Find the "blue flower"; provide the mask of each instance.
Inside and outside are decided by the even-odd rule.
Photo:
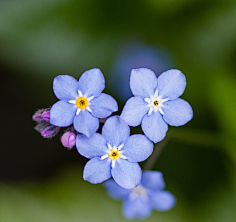
[[[142,177],[141,183],[133,189],[125,189],[119,186],[115,181],[111,179],[105,182],[104,183],[104,187],[105,186],[109,195],[115,199],[123,200],[123,204],[122,209],[123,215],[128,219],[133,219],[137,218],[140,219],[144,219],[151,215],[153,209],[160,211],[167,211],[171,209],[176,203],[176,199],[170,192],[163,190],[165,187],[165,183],[163,179],[162,173],[157,171],[144,171]]]
[[[130,126],[137,126],[140,124],[145,135],[151,140],[156,143],[162,140],[165,136],[168,129],[168,124],[172,126],[180,126],[186,124],[193,116],[193,112],[191,106],[184,100],[177,97],[182,95],[186,86],[186,77],[178,70],[172,69],[164,72],[157,78],[154,72],[146,68],[141,68],[131,70],[130,83],[130,87],[134,97],[131,97],[126,103],[121,114],[121,118]]]
[[[101,93],[105,87],[105,81],[104,77],[102,73],[99,68],[94,68],[83,73],[78,82],[75,78],[68,75],[60,75],[56,77],[53,82],[53,89],[56,96],[60,101],[56,102],[52,107],[50,111],[50,120],[51,124],[61,127],[67,127],[73,123],[75,130],[87,136],[87,137],[91,137],[97,130],[99,126],[99,122],[98,118],[105,118],[111,115],[111,113],[118,110],[118,106],[116,100],[110,96],[104,93]]]
[[[113,93],[116,93],[116,98],[119,98],[125,101],[132,96],[129,85],[130,71],[135,68],[145,67],[151,69],[158,75],[173,66],[173,59],[170,52],[165,48],[161,46],[149,45],[143,43],[138,41],[132,41],[134,40],[128,41],[127,40],[122,44],[120,45],[118,54],[114,64],[111,70],[112,75],[108,75],[109,86],[111,89],[115,89]]]
[[[123,188],[130,189],[138,185],[141,180],[141,168],[137,162],[143,161],[149,157],[153,150],[153,144],[145,135],[134,135],[130,136],[130,128],[119,116],[114,116],[107,119],[102,130],[102,134],[95,133],[91,138],[88,138],[83,135],[77,135],[76,142],[76,146],[80,154],[90,159],[84,167],[83,179],[95,184],[100,183],[108,179],[112,176],[116,182]]]

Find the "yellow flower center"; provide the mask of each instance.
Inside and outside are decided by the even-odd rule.
[[[156,106],[158,105],[158,101],[156,99],[154,102],[155,107]]]
[[[88,101],[87,98],[83,97],[79,97],[76,101],[76,106],[81,109],[85,109],[88,105]]]
[[[118,149],[114,149],[110,151],[109,156],[110,159],[118,159],[120,155],[120,151]]]

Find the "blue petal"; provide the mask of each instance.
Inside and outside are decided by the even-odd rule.
[[[106,154],[107,149],[108,149],[105,138],[100,134],[96,133],[90,138],[89,138],[83,135],[77,135],[76,140],[76,146],[79,153],[83,156],[90,159],[94,157],[100,157]]]
[[[93,117],[87,110],[81,110],[79,114],[75,116],[74,121],[74,126],[75,130],[87,136],[87,137],[91,137],[97,130],[99,127],[99,122],[98,118]]]
[[[128,125],[118,116],[113,116],[106,120],[102,130],[102,134],[105,138],[107,142],[110,142],[111,146],[115,146],[117,147],[120,145],[125,143],[129,137],[130,133],[130,129]]]
[[[170,192],[166,191],[158,191],[156,192],[152,192],[149,197],[151,201],[152,207],[157,210],[160,211],[167,211],[171,209],[176,203],[176,199]]]
[[[141,183],[145,188],[156,190],[160,190],[165,188],[165,184],[162,173],[157,171],[143,171]]]
[[[140,125],[145,113],[146,115],[149,109],[147,102],[144,101],[143,98],[137,97],[130,97],[132,98],[128,99],[124,107],[120,116],[129,126],[133,126],[134,127]]]
[[[79,91],[80,89],[82,93],[88,97],[92,96],[96,97],[100,95],[100,93],[104,90],[105,86],[105,80],[103,75],[100,69],[96,68],[94,68],[84,72],[81,76],[78,83],[79,85]]]
[[[50,123],[53,125],[61,127],[66,127],[72,124],[76,111],[75,105],[73,104],[69,104],[67,101],[63,100],[55,103],[50,110]]]
[[[133,162],[140,162],[145,160],[150,156],[153,151],[153,144],[146,136],[142,135],[134,135],[130,136],[124,147],[122,149],[123,153],[122,154],[128,158],[128,161]]]
[[[115,166],[116,167],[112,168],[111,173],[116,183],[122,187],[126,189],[131,189],[138,185],[139,184],[141,180],[141,176],[142,172],[140,166],[139,167],[138,163],[132,163],[127,160],[121,159],[120,157],[119,161],[116,161]]]
[[[174,100],[176,99],[183,94],[184,91],[186,86],[186,79],[184,75],[181,71],[174,69],[173,69],[162,73],[158,78],[158,94],[163,98],[169,98],[170,100]]]
[[[144,219],[150,216],[152,212],[151,206],[149,202],[147,201],[145,201],[139,197],[138,197],[134,199],[127,198],[123,203],[122,210],[124,217],[130,220],[137,218],[140,219]]]
[[[78,82],[74,77],[67,75],[60,75],[56,77],[55,77],[53,81],[53,90],[57,98],[61,100],[73,100],[78,97]]]
[[[146,97],[148,98],[153,95],[157,87],[157,78],[154,72],[149,69],[145,68],[141,68],[137,69],[133,69],[131,72],[130,81],[130,87],[133,94],[133,95],[137,96]]]
[[[101,160],[100,158],[96,157],[87,162],[84,168],[83,175],[83,179],[90,182],[91,183],[95,184],[100,183],[110,178],[111,176],[111,165],[108,159]]]
[[[106,93],[101,93],[100,96],[97,97],[91,100],[91,104],[89,105],[92,111],[92,115],[98,118],[105,118],[109,116],[114,112],[118,110],[118,105],[115,99],[109,95],[105,94]]]
[[[158,111],[156,112],[153,111],[151,115],[150,116],[146,115],[143,118],[141,126],[144,133],[149,139],[155,143],[156,143],[162,140],[165,136],[168,129],[168,126],[163,119],[161,115]]]
[[[105,181],[103,184],[106,189],[107,192],[112,198],[117,199],[123,199],[127,196],[129,195],[130,191],[129,189],[125,189],[121,187],[112,179]]]
[[[173,101],[169,101],[164,103],[162,109],[164,113],[163,117],[164,119],[169,125],[174,126],[180,126],[185,124],[192,119],[193,115],[193,111],[190,105],[184,100],[179,98]]]

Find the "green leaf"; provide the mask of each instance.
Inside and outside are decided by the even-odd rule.
[[[236,104],[235,100],[236,96],[236,80],[234,76],[229,74],[231,72],[225,70],[223,73],[222,69],[220,73],[215,72],[211,79],[210,84],[208,98],[212,108],[213,113],[218,123],[221,130],[222,139],[222,143],[229,153],[230,156],[234,161],[236,165],[236,114],[235,116],[236,110]]]

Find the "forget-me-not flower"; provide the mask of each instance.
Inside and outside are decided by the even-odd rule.
[[[181,71],[174,69],[164,72],[157,78],[154,72],[146,68],[141,68],[131,70],[130,83],[130,87],[134,97],[131,97],[126,103],[121,114],[121,118],[130,126],[137,126],[140,124],[145,135],[151,140],[156,143],[162,140],[165,136],[168,129],[168,124],[172,126],[180,126],[186,124],[193,116],[193,112],[191,106],[184,100],[177,97],[182,95],[186,86],[186,79],[184,75]]]
[[[151,215],[153,209],[160,211],[167,211],[171,209],[176,203],[176,199],[170,192],[163,190],[165,187],[165,183],[163,179],[162,173],[157,171],[144,171],[142,177],[141,183],[133,189],[125,189],[119,186],[115,181],[111,179],[105,182],[104,183],[104,187],[105,186],[109,195],[115,199],[123,200],[123,204],[122,209],[123,215],[128,219],[133,219],[137,218],[140,219],[144,219]]]
[[[132,94],[129,85],[130,71],[135,68],[139,68],[144,67],[148,68],[159,74],[173,66],[173,59],[170,52],[162,46],[156,46],[145,44],[138,41],[133,40],[127,41],[120,45],[118,53],[114,63],[111,70],[112,75],[107,75],[110,79],[109,83],[109,87],[114,90],[116,97],[125,101],[132,96]]]
[[[56,102],[52,107],[50,111],[50,120],[51,124],[61,127],[67,127],[73,123],[75,130],[87,136],[87,137],[91,137],[97,130],[99,126],[99,122],[98,118],[105,118],[111,115],[111,113],[117,111],[118,107],[117,103],[113,97],[102,92],[105,87],[105,81],[104,77],[102,73],[99,68],[94,68],[83,73],[78,82],[73,76],[65,75],[60,75],[56,77],[53,82],[53,90],[56,96],[60,101]]]
[[[102,134],[95,133],[90,139],[83,135],[77,135],[76,142],[76,146],[80,154],[90,159],[84,167],[83,179],[95,184],[108,180],[112,176],[116,182],[123,188],[130,189],[136,186],[140,183],[142,171],[138,163],[137,162],[143,161],[149,157],[153,150],[153,144],[145,135],[134,135],[130,136],[130,127],[118,116],[114,116],[107,119],[102,129]]]

